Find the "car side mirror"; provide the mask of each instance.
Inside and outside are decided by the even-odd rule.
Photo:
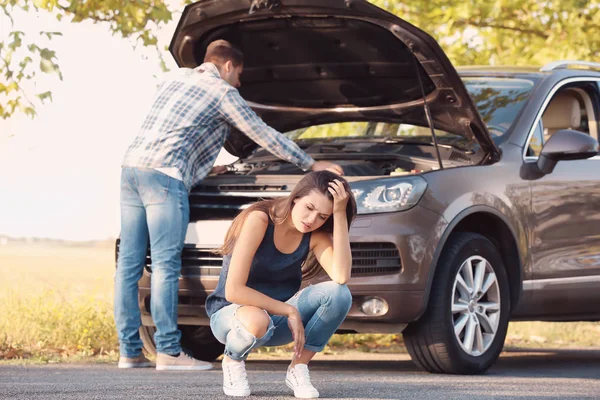
[[[545,174],[550,174],[554,169],[558,161],[565,160],[573,160],[586,159],[597,155],[599,147],[598,141],[589,135],[578,131],[570,130],[560,130],[553,134],[543,147],[537,163],[539,170]]]

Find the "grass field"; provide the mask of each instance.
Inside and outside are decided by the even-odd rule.
[[[63,247],[38,245],[11,245],[0,247],[0,359],[21,358],[34,358],[42,361],[84,356],[114,356],[117,341],[112,314],[114,251],[108,247]]]
[[[29,245],[24,244],[0,246],[0,360],[20,360],[17,362],[50,362],[89,359],[114,361],[118,356],[118,345],[112,313],[114,265],[114,251],[109,242],[98,246],[64,246],[37,244]],[[506,345],[510,347],[560,348],[597,346],[597,338],[600,334],[600,324],[580,322],[566,323],[516,322],[510,324]],[[338,353],[349,349],[370,352],[406,352],[401,335],[384,335],[363,334],[359,335],[334,335],[324,353]],[[286,354],[291,347],[263,348],[262,353]]]

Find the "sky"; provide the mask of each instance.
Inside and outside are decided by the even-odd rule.
[[[113,238],[119,235],[119,194],[120,162],[130,142],[136,134],[150,104],[161,72],[158,59],[154,53],[142,48],[135,49],[131,42],[111,34],[106,26],[87,22],[73,24],[66,21],[60,22],[46,12],[33,13],[14,13],[14,28],[6,18],[0,20],[0,42],[12,29],[24,31],[30,37],[56,51],[63,78],[62,82],[54,76],[44,75],[32,90],[36,93],[46,90],[52,90],[53,101],[37,108],[38,115],[33,119],[18,114],[6,120],[0,119],[0,234],[15,237],[41,237],[71,240],[91,240]],[[160,41],[167,45],[176,26],[178,15],[174,15],[174,21],[160,32]],[[58,31],[64,33],[45,43],[39,39],[39,30]],[[223,151],[216,163],[230,162],[233,158]],[[170,54],[166,54],[167,67],[177,68]]]

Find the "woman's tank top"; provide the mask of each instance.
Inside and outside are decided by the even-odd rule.
[[[293,296],[300,288],[302,279],[301,267],[309,252],[311,232],[304,234],[298,248],[292,253],[282,253],[275,247],[274,238],[274,224],[269,217],[269,223],[263,239],[254,256],[251,265],[247,282],[247,286],[277,300],[285,302]],[[230,304],[225,297],[225,284],[231,259],[231,253],[224,256],[218,284],[214,292],[207,297],[205,305],[209,317],[220,309]]]

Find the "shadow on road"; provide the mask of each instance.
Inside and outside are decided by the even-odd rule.
[[[600,350],[573,350],[551,349],[508,349],[503,352],[498,360],[485,374],[490,376],[525,377],[542,377],[596,379],[600,380]],[[399,372],[403,373],[428,374],[420,369],[411,361],[391,361],[387,360],[377,361],[346,360],[332,361],[316,360],[311,363],[311,370],[315,370],[371,372],[377,371],[386,372]],[[259,361],[249,361],[252,370],[263,371],[272,371],[274,366],[278,369],[285,370],[290,361],[282,360]]]
[[[579,350],[557,349],[506,349],[498,361],[487,373],[491,375],[539,377],[556,377],[592,379],[600,379],[600,350]]]

